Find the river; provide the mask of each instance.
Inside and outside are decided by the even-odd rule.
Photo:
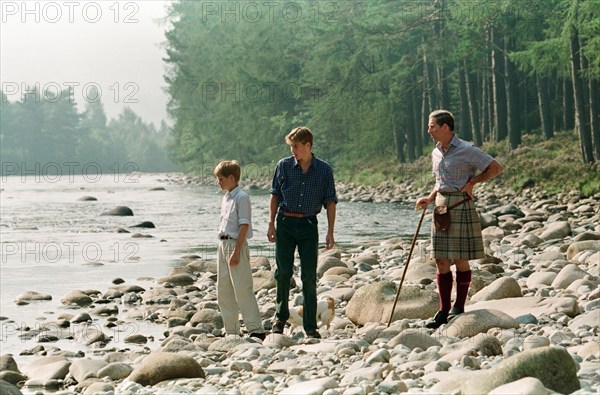
[[[216,246],[216,234],[222,194],[217,185],[206,185],[174,183],[168,174],[121,174],[36,176],[32,175],[2,176],[0,195],[0,229],[1,241],[0,282],[1,298],[0,315],[14,321],[30,326],[51,310],[63,308],[59,301],[72,290],[96,289],[104,292],[115,278],[120,277],[130,284],[146,277],[154,278],[167,275],[171,268],[183,264],[182,255],[198,254],[204,259],[213,259]],[[411,207],[396,203],[373,203],[340,201],[338,205],[335,234],[336,244],[343,247],[351,247],[369,240],[380,240],[400,236],[411,239],[419,217]],[[273,264],[273,245],[266,240],[269,194],[265,191],[250,191],[253,208],[254,238],[250,240],[251,255],[266,254]],[[19,294],[29,290],[52,295],[52,301],[19,306],[13,302]],[[17,352],[25,348],[2,333],[2,353]],[[134,216],[106,216],[101,213],[117,206],[126,206],[132,209]],[[326,216],[323,211],[319,216],[322,245],[326,228]],[[143,221],[151,221],[156,228],[134,228]],[[96,201],[81,201],[83,196],[92,196]],[[117,229],[125,229],[131,233],[119,233]],[[3,333],[9,329],[2,323]],[[132,237],[137,233],[147,237]]]

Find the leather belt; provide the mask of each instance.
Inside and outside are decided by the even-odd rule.
[[[231,240],[229,239],[233,240],[234,238],[227,235],[223,235],[219,237],[222,240]]]
[[[287,212],[284,211],[283,214],[284,216],[289,217],[300,218],[304,218],[305,216],[305,215],[301,213]]]

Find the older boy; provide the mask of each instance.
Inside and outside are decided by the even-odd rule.
[[[249,197],[238,185],[241,171],[239,164],[235,161],[221,161],[214,170],[214,174],[221,189],[226,192],[222,200],[220,222],[218,236],[219,240],[217,261],[218,267],[217,290],[217,297],[223,320],[225,330],[227,334],[239,335],[240,328],[239,319],[239,312],[241,312],[246,328],[251,337],[264,340],[265,335],[257,302],[253,290],[253,283],[249,255],[249,248],[246,240],[252,238],[251,211],[251,205]]]
[[[332,169],[329,164],[312,154],[313,136],[308,127],[296,127],[284,138],[293,155],[278,161],[272,183],[269,213],[268,240],[276,243],[276,266],[275,277],[277,286],[276,301],[276,321],[273,326],[273,333],[283,333],[284,326],[289,317],[289,299],[290,281],[293,273],[294,253],[297,246],[300,259],[302,289],[304,301],[303,328],[307,336],[316,339],[321,337],[317,329],[316,312],[317,303],[316,294],[316,274],[318,250],[318,228],[317,215],[323,206],[327,212],[328,229],[326,237],[326,248],[331,249],[335,245],[333,235],[337,200]]]

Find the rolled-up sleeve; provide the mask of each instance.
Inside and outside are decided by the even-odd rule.
[[[236,207],[238,216],[238,224],[241,225],[246,224],[251,225],[251,205],[249,196],[245,195],[238,199]]]
[[[281,182],[282,162],[281,161],[277,164],[272,181],[271,187],[269,190],[270,194],[275,194],[273,195],[282,196],[281,187],[282,189]]]
[[[332,201],[337,204],[338,201],[335,186],[334,178],[332,169],[329,166],[326,175],[326,188],[325,197],[323,203],[323,207],[327,209],[328,202]]]

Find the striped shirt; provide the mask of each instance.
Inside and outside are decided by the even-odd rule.
[[[246,240],[252,238],[253,234],[251,219],[251,203],[248,195],[238,186],[231,191],[226,193],[223,197],[221,207],[220,223],[218,236],[229,236],[235,239],[237,239],[239,235],[239,226],[247,223],[249,226],[246,236]]]
[[[295,158],[291,156],[280,160],[277,164],[270,191],[270,193],[279,197],[279,212],[288,212],[301,213],[307,216],[317,215],[321,211],[321,207],[326,208],[328,202],[332,201],[337,203],[337,199],[332,169],[330,165],[326,162],[317,158],[313,155],[311,164],[307,172],[303,173],[301,167]]]
[[[433,170],[432,173],[436,180],[435,189],[441,192],[457,192],[461,190],[468,181],[476,176],[476,171],[483,172],[495,159],[479,148],[468,142],[461,139],[454,135],[448,146],[448,150],[444,153],[440,143],[438,142],[433,150],[432,155]]]

